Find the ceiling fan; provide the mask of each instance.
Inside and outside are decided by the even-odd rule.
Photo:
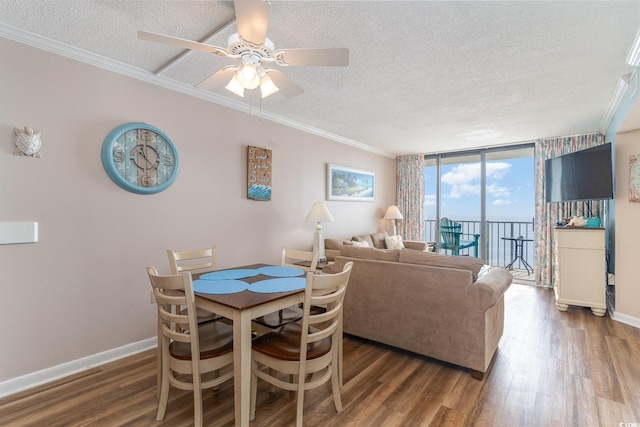
[[[234,0],[237,30],[228,40],[228,46],[224,48],[180,38],[143,31],[138,31],[138,37],[143,40],[167,44],[187,49],[207,52],[218,56],[230,58],[238,62],[237,65],[226,66],[195,86],[209,91],[225,84],[225,88],[237,95],[244,97],[245,89],[260,88],[262,99],[279,91],[287,98],[291,98],[302,93],[303,89],[283,73],[272,66],[348,66],[349,53],[347,48],[307,49],[275,49],[274,43],[266,36],[269,20],[270,4],[262,0]]]

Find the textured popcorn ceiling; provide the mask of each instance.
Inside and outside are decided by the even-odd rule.
[[[289,67],[280,69],[300,85],[306,92],[289,100],[277,93],[262,101],[263,111],[393,155],[419,152],[430,153],[530,141],[538,138],[598,131],[619,78],[632,70],[625,62],[640,24],[640,1],[501,2],[483,1],[273,1],[268,36],[278,48],[317,47],[347,47],[351,54],[349,67]],[[181,49],[139,40],[135,32],[145,30],[197,41],[234,20],[233,2],[204,1],[56,0],[0,0],[0,33],[23,31],[51,39],[154,73],[181,53]],[[189,52],[159,74],[164,78],[194,85],[232,61],[200,52]],[[233,23],[207,42],[226,48],[226,38],[236,30]],[[216,94],[249,103],[220,88]]]

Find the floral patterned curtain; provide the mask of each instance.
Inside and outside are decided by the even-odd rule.
[[[604,201],[545,203],[546,188],[545,183],[545,160],[551,158],[603,144],[605,140],[603,134],[588,134],[565,137],[560,137],[535,141],[535,228],[534,232],[536,244],[536,259],[535,268],[536,286],[553,287],[555,259],[555,254],[553,234],[556,224],[566,218],[570,218],[574,216],[584,216],[601,217],[604,209]]]
[[[404,219],[399,222],[399,234],[402,235],[404,240],[423,240],[424,224],[423,204],[424,196],[424,177],[423,162],[424,156],[420,154],[415,154],[397,157],[396,183],[397,205]]]

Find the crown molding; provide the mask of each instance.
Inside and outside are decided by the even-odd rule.
[[[36,34],[22,30],[0,23],[0,36],[27,45],[52,53],[73,59],[91,65],[174,91],[178,92],[252,115],[253,108],[245,103],[221,96],[208,91],[197,89],[191,86],[112,59],[98,54],[94,53]],[[260,114],[261,118],[314,135],[318,136],[386,157],[395,158],[395,155],[360,142],[307,125],[267,111],[262,110]]]
[[[612,96],[606,109],[599,128],[599,132],[604,135],[606,132],[624,96],[626,90],[629,85],[629,76],[620,77],[617,83]]]
[[[640,66],[640,29],[638,31],[635,38],[627,58],[627,63],[632,66],[636,67]]]

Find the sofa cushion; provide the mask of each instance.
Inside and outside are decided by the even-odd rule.
[[[440,254],[429,252],[424,252],[407,249],[403,249],[400,254],[399,261],[401,263],[419,264],[440,267],[444,267],[461,269],[465,269],[471,271],[473,280],[475,282],[481,269],[484,265],[484,261],[479,258],[468,256],[457,256]]]
[[[346,257],[387,261],[398,262],[401,250],[392,250],[362,247],[357,247],[344,245],[341,249],[341,255]]]
[[[369,247],[373,248],[374,246],[371,236],[372,235],[367,234],[365,235],[357,236],[353,236],[351,240],[354,241],[361,242],[365,241],[368,243],[368,247]]]
[[[366,241],[352,241],[352,246],[355,247],[370,247],[368,242]]]
[[[334,250],[340,250],[341,246],[345,244],[351,244],[351,240],[339,239],[333,239],[329,238],[331,239],[324,239],[325,245],[325,249]]]
[[[388,235],[389,234],[385,231],[383,232],[379,232],[370,234],[371,239],[373,244],[373,247],[381,249],[387,249],[388,247],[386,244],[385,239]],[[393,248],[388,248],[391,249]]]
[[[405,247],[402,240],[401,236],[397,235],[393,235],[395,236],[386,236],[385,239],[385,243],[387,248],[390,249],[404,249]]]

